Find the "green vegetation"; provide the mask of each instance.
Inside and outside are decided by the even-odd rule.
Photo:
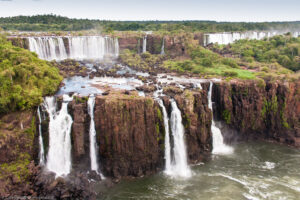
[[[126,49],[120,54],[120,58],[123,63],[134,68],[144,71],[152,71],[152,69],[162,63],[164,56],[160,55],[151,54],[148,52],[146,52],[142,54],[136,54],[136,52]]]
[[[288,34],[284,36],[276,36],[269,39],[261,40],[240,40],[229,46],[224,47],[232,53],[232,54],[237,55],[245,62],[251,63],[255,61],[262,63],[275,63],[274,67],[278,64],[284,67],[293,71],[297,71],[300,70],[300,38],[295,38]],[[267,73],[271,71],[268,66],[262,67],[262,71]],[[283,70],[282,73],[286,73]]]
[[[85,103],[87,102],[89,97],[82,97],[74,96],[74,101],[75,99],[76,104],[80,104]]]
[[[224,110],[222,114],[223,118],[227,124],[230,124],[231,122],[231,114],[228,110]]]
[[[225,58],[220,55],[202,47],[194,47],[190,48],[189,52],[190,58],[183,60],[178,59],[170,60],[164,62],[164,67],[169,69],[180,73],[189,72],[203,76],[215,76],[235,78],[246,79],[255,79],[255,73],[240,68],[234,59],[229,58]]]
[[[33,147],[34,137],[36,133],[36,121],[35,117],[32,117],[30,126],[23,130],[18,127],[20,126],[14,126],[12,121],[11,124],[5,124],[1,127],[0,132],[5,132],[5,135],[0,135],[0,139],[2,143],[8,143],[7,148],[10,148],[13,153],[15,157],[11,162],[5,163],[0,164],[0,179],[7,179],[11,174],[15,177],[17,182],[22,182],[27,181],[30,175],[30,171],[28,167],[32,159],[32,158],[29,152],[31,151]],[[17,118],[22,117],[25,119],[29,116],[25,114],[24,116],[20,115],[13,115]],[[14,141],[15,139],[15,143],[8,142],[13,138]]]
[[[300,22],[267,22],[257,23],[235,22],[198,21],[114,21],[100,20],[78,19],[72,19],[65,17],[54,15],[38,15],[34,16],[18,16],[14,17],[0,18],[0,26],[5,30],[34,31],[76,31],[83,30],[98,29],[103,32],[110,33],[114,31],[153,31],[176,32],[184,31],[185,32],[215,32],[246,31],[253,30],[288,29],[286,28],[295,29],[299,29],[300,25]]]
[[[57,89],[62,79],[57,68],[51,66],[48,62],[38,59],[37,55],[19,47],[15,47],[2,36],[0,34],[0,81],[1,85],[0,90],[0,114],[11,112],[18,110],[25,110],[42,103],[42,97],[48,95],[53,94]]]
[[[278,101],[277,96],[273,96],[275,97],[272,97],[271,101],[267,101],[265,98],[264,103],[264,105],[262,109],[261,114],[264,119],[266,119],[267,116],[266,115],[270,113],[272,113],[276,114],[278,111]]]

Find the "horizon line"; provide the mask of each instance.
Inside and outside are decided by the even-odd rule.
[[[64,17],[70,19],[84,20],[103,21],[107,21],[126,22],[152,22],[156,21],[161,22],[182,22],[186,21],[195,22],[208,22],[227,23],[283,23],[300,22],[300,18],[299,20],[295,20],[279,21],[281,20],[275,21],[222,21],[212,20],[206,19],[208,20],[192,19],[182,19],[178,20],[178,19],[173,20],[167,19],[155,19],[135,20],[131,20],[125,19],[127,20],[115,19],[100,19],[90,18],[70,17],[52,13],[48,13],[50,14],[42,14],[24,15],[4,16],[0,16],[0,18],[4,18],[23,17],[28,17],[43,16],[52,15],[50,16]]]

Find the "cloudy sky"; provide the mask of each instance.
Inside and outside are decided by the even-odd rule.
[[[204,0],[117,0],[0,0],[0,17],[23,15],[49,14],[51,13],[74,18],[106,19],[115,20],[205,20],[228,21],[300,21],[300,0]]]

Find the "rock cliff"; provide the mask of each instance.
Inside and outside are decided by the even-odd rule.
[[[299,147],[300,143],[300,82],[269,82],[265,83],[254,81],[238,81],[240,82],[233,81],[231,82],[223,82],[216,84],[213,89],[214,102],[216,103],[216,117],[225,121],[231,128],[235,129],[241,138],[246,138],[253,137],[274,140],[283,143]]]

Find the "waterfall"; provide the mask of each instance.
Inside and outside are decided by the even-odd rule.
[[[165,55],[165,41],[163,37],[163,40],[161,50],[161,55]]]
[[[29,50],[36,53],[39,57],[40,58],[46,60],[63,60],[68,58],[66,50],[62,37],[38,37],[36,38],[30,37],[28,38],[29,44]]]
[[[170,174],[176,176],[186,177],[190,177],[191,175],[191,171],[187,163],[187,155],[185,143],[184,138],[184,127],[182,123],[182,120],[181,113],[177,106],[176,101],[172,99],[171,101],[170,99],[172,109],[170,121],[172,134],[173,135],[174,145],[174,150],[173,148],[174,153],[174,157],[172,161]]]
[[[40,148],[39,155],[39,163],[40,165],[44,165],[45,164],[44,157],[44,148],[42,134],[42,129],[41,125],[42,121],[41,118],[40,107],[38,107],[37,113],[39,121],[39,150]]]
[[[71,100],[72,102],[72,98],[67,95],[63,95],[63,101],[61,109],[59,112],[56,112],[56,102],[55,97],[46,97],[44,101],[44,106],[47,111],[49,115],[49,149],[47,157],[47,161],[46,166],[48,170],[54,172],[58,176],[68,175],[71,170],[71,129],[73,121],[71,116],[68,113],[68,104]]]
[[[275,31],[263,32],[249,31],[247,32],[231,32],[217,33],[205,34],[204,37],[204,46],[206,46],[209,44],[213,43],[224,44],[224,45],[232,43],[236,41],[236,40],[247,39],[252,39],[261,40],[265,38],[269,38],[278,35],[283,34],[286,32],[281,32]],[[293,37],[297,37],[298,35],[298,33],[296,32],[292,32]]]
[[[56,60],[58,61],[66,59],[71,59],[82,60],[86,59],[101,60],[107,57],[116,58],[119,54],[119,46],[118,39],[114,38],[98,36],[77,36],[75,37],[28,37],[29,46],[29,50],[36,53],[41,59],[48,60]],[[69,46],[65,46],[64,40],[68,41],[66,42]]]
[[[166,161],[165,172],[167,174],[171,174],[171,147],[170,143],[169,128],[169,120],[167,112],[162,100],[160,99],[159,98],[158,102],[160,106],[162,109],[163,114],[163,118],[165,130],[165,163]]]
[[[99,169],[97,159],[97,151],[96,134],[94,118],[94,112],[95,100],[95,96],[93,95],[91,95],[88,100],[88,112],[89,114],[91,119],[90,124],[89,136],[90,142],[90,152],[91,166],[91,170],[96,171],[97,174],[101,175],[102,179],[103,178],[105,177],[99,172]]]
[[[145,35],[143,39],[143,48],[142,53],[145,53],[147,48],[147,35]]]
[[[211,128],[213,140],[213,149],[212,153],[215,154],[230,154],[233,152],[233,148],[225,144],[224,145],[223,137],[221,131],[215,124],[213,117],[212,118],[212,123]],[[213,114],[212,99],[212,90],[213,84],[211,81],[210,84],[208,95],[208,105],[210,109],[212,112]]]

